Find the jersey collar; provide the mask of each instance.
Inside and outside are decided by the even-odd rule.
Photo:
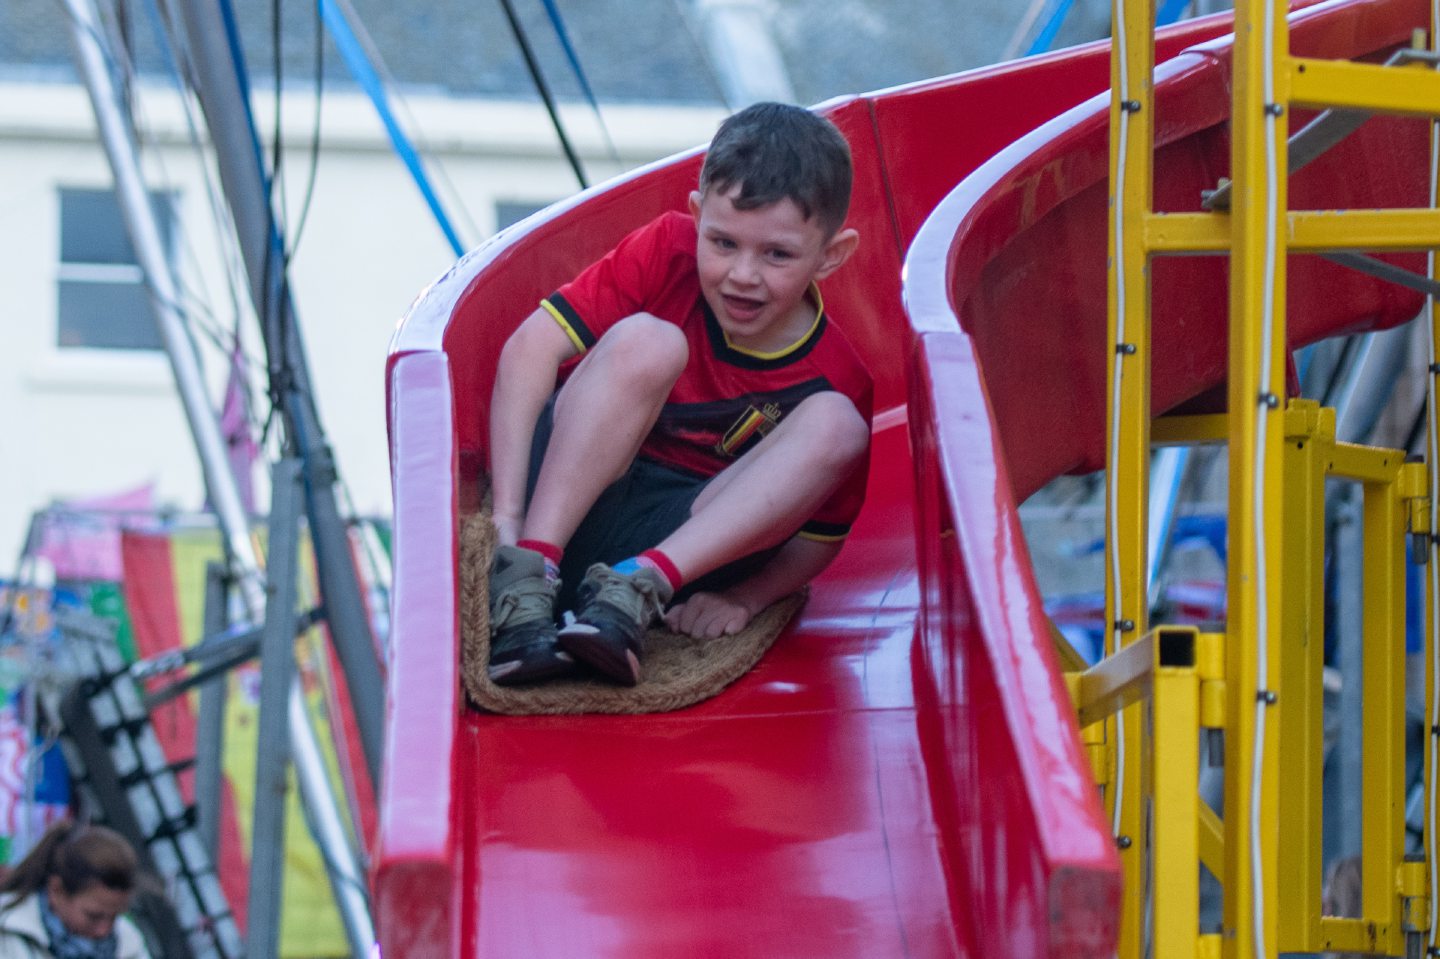
[[[793,343],[779,350],[771,352],[752,350],[733,344],[715,316],[709,304],[702,295],[700,301],[704,316],[706,329],[713,351],[718,358],[732,365],[750,369],[766,369],[786,366],[804,357],[819,340],[827,324],[821,293],[817,285],[812,282],[807,293],[815,304],[815,318],[805,333]]]

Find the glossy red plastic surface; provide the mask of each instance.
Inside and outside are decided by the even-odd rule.
[[[1081,202],[1067,228],[1046,240],[1043,219],[1095,183],[1088,139],[1015,139],[1106,86],[1106,50],[1092,47],[824,106],[852,142],[857,168],[852,223],[863,235],[860,255],[824,286],[828,305],[873,364],[879,409],[868,500],[848,546],[818,581],[798,619],[754,671],[716,698],[683,712],[649,717],[498,717],[467,709],[458,684],[456,537],[458,518],[474,508],[491,377],[499,344],[540,298],[654,213],[681,205],[697,174],[699,154],[676,158],[592,191],[478,248],[423,293],[394,337],[388,369],[396,550],[387,752],[374,887],[383,954],[394,957],[1106,956],[1113,947],[1120,877],[1056,668],[1014,504],[1038,482],[1086,460],[1092,439],[1086,403],[1104,403],[1068,324],[1074,272],[1093,267],[1091,251],[1066,251],[1093,212]],[[1164,56],[1224,29],[1215,19],[1187,25],[1161,41]],[[1016,287],[1033,288],[1035,316],[1003,313]],[[1219,74],[1197,84],[1197,103],[1225,99]],[[930,207],[942,204],[917,237],[902,292],[900,261]],[[1183,107],[1177,129],[1218,122],[1198,107]],[[1333,311],[1313,329],[1370,322]],[[1007,160],[948,192],[998,150]],[[1084,415],[1055,416],[1055,388]],[[1221,320],[1196,314],[1210,338]]]
[[[1108,183],[1108,94],[1075,107],[1003,149],[940,202],[909,250],[906,299],[913,326],[922,331],[953,335],[958,321],[976,353],[1017,501],[1059,473],[1102,468],[1105,411],[1106,211]],[[1167,212],[1199,211],[1201,194],[1229,173],[1229,39],[1198,46],[1157,67],[1156,209]],[[1152,266],[1153,411],[1163,414],[1224,382],[1228,265],[1223,257],[1159,257]],[[1427,125],[1423,120],[1378,117],[1291,178],[1291,209],[1376,208],[1426,205]],[[1393,326],[1417,315],[1419,295],[1312,256],[1291,256],[1288,265],[1288,315],[1292,348],[1344,332]],[[1291,47],[1298,56],[1380,60],[1428,16],[1416,0],[1331,1],[1292,14]],[[1413,270],[1424,269],[1422,254],[1389,258]],[[1311,116],[1292,110],[1293,129]]]

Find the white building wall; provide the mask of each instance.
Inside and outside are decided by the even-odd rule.
[[[153,482],[162,501],[181,508],[199,508],[203,501],[200,473],[165,355],[62,349],[56,347],[59,187],[108,188],[111,174],[95,133],[89,102],[79,86],[0,84],[0,314],[4,317],[0,365],[0,577],[13,574],[31,512],[57,499],[98,496]],[[326,95],[320,164],[312,205],[292,266],[292,286],[322,418],[355,507],[361,514],[388,515],[389,493],[382,373],[388,338],[415,294],[452,264],[454,256],[366,100],[350,93]],[[481,232],[493,232],[495,202],[555,199],[574,193],[576,183],[539,105],[435,99],[408,102],[417,124]],[[234,316],[221,264],[222,246],[209,209],[200,164],[188,144],[177,98],[166,90],[143,90],[141,98],[149,185],[181,190],[185,286],[205,291],[217,325],[228,329]],[[625,167],[637,165],[707,141],[723,114],[715,109],[616,107],[605,111]],[[282,102],[287,198],[293,223],[307,178],[313,99],[296,93]],[[565,115],[594,180],[619,171],[606,157],[590,112],[576,109]],[[226,375],[222,355],[202,337],[202,355],[217,407]],[[273,96],[256,95],[256,120],[263,132],[272,128]],[[248,302],[243,325],[251,356],[263,358]],[[470,246],[482,239],[460,227]],[[263,402],[264,387],[257,377],[254,395]]]

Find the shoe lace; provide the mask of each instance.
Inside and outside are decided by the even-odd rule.
[[[643,626],[647,626],[661,615],[664,607],[654,582],[643,574],[624,575],[597,563],[587,574],[595,590],[591,602],[606,604],[620,611]]]
[[[542,577],[525,577],[509,584],[495,599],[491,612],[491,625],[494,630],[504,629],[510,626],[552,619],[554,615],[554,587]]]

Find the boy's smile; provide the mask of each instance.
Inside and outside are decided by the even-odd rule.
[[[697,269],[702,293],[731,344],[751,352],[777,353],[799,341],[813,325],[817,309],[805,298],[811,283],[830,274],[847,259],[858,238],[853,230],[842,230],[829,238],[817,217],[805,218],[798,204],[787,198],[755,209],[739,210],[732,203],[740,188],[737,184],[726,191],[692,192],[689,206],[698,224]]]

